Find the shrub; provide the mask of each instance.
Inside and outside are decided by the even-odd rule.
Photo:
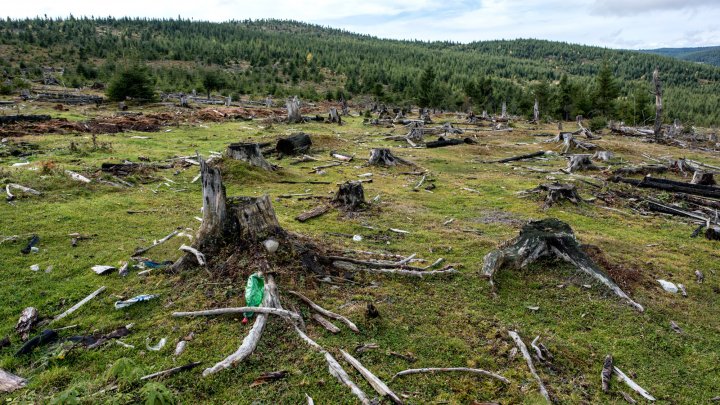
[[[599,116],[591,119],[589,123],[589,127],[591,131],[596,131],[604,128],[607,127],[608,123],[606,118],[604,117]]]

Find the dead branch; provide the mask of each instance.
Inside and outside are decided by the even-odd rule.
[[[247,312],[270,315],[274,315],[282,317],[298,325],[302,325],[303,321],[301,316],[295,312],[291,311],[263,306],[264,307],[236,307],[222,308],[206,310],[186,312],[173,312],[171,316],[178,317],[211,316],[225,315],[232,314],[237,314]]]
[[[331,333],[336,334],[340,332],[340,329],[328,320],[317,313],[313,313],[312,315],[312,319],[319,323],[322,326]]]
[[[74,312],[86,303],[104,291],[107,287],[103,286],[98,289],[67,310],[64,312],[56,316],[51,322],[51,323],[61,319],[69,315]]]
[[[525,344],[524,343],[517,332],[513,331],[508,331],[509,335],[514,341],[516,345],[521,352],[526,361],[531,373],[539,384],[540,393],[541,393],[548,403],[552,403],[547,390],[542,380],[537,373],[534,366],[530,355]]]
[[[504,383],[509,384],[510,382],[508,379],[498,374],[481,369],[470,368],[462,367],[455,367],[451,368],[426,368],[410,369],[399,372],[394,375],[391,381],[398,377],[413,374],[426,373],[449,372],[464,372],[483,375],[489,377],[494,378]]]
[[[163,377],[176,374],[180,372],[192,369],[203,363],[201,362],[193,362],[188,364],[161,371],[144,376],[140,378],[140,382],[146,380],[159,377]]]
[[[399,404],[403,403],[397,395],[381,380],[366,368],[360,362],[347,352],[343,350],[340,350],[345,360],[349,363],[361,374],[377,393],[384,397],[389,397],[394,403]]]
[[[643,388],[636,383],[631,379],[617,367],[613,365],[613,372],[617,375],[618,379],[624,382],[633,390],[645,398],[650,401],[655,401],[656,399],[651,395]]]
[[[159,240],[154,241],[152,245],[145,248],[138,248],[133,254],[133,256],[138,256],[163,243],[167,241],[177,235],[180,232],[177,230],[175,230],[163,238]]]
[[[322,315],[329,318],[341,321],[349,327],[353,332],[359,333],[359,330],[355,324],[348,319],[343,316],[327,310],[321,307],[305,296],[297,292],[293,291],[288,291],[288,293],[292,294],[301,300],[305,303],[311,308]]]

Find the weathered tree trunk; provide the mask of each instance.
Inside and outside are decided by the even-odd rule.
[[[506,119],[508,118],[507,111],[507,106],[505,101],[503,101],[501,112],[501,118]]]
[[[539,106],[538,99],[536,98],[534,103],[533,114],[533,122],[535,123],[539,123]]]
[[[264,105],[265,103],[265,107],[270,108],[273,106],[273,101],[271,96],[269,95],[265,98]]]
[[[251,165],[270,171],[274,170],[277,168],[265,160],[261,153],[259,145],[256,143],[234,143],[227,146],[227,154],[229,158],[246,162]]]
[[[308,134],[300,132],[300,133],[293,134],[289,137],[278,140],[276,147],[277,152],[283,155],[293,155],[305,153],[309,150],[312,144],[311,138]]]
[[[662,86],[659,75],[659,71],[657,66],[653,73],[653,82],[655,89],[655,110],[656,108],[654,127],[654,132],[655,140],[658,141],[661,139],[662,119],[663,106],[662,101]]]
[[[366,205],[362,183],[357,181],[349,181],[340,185],[340,186],[338,191],[332,201],[341,208],[351,211],[355,211],[362,208]]]
[[[297,96],[295,96],[291,99],[288,99],[286,104],[287,108],[288,118],[287,117],[288,123],[299,123],[304,121],[301,115],[300,108],[300,102]]]
[[[338,125],[342,125],[341,117],[338,113],[337,108],[333,107],[332,106],[329,110],[329,116],[328,121],[332,123],[337,123]]]
[[[368,162],[370,165],[387,166],[395,166],[399,164],[414,165],[410,162],[396,156],[392,154],[390,150],[386,148],[375,148],[371,150],[371,155]]]
[[[488,253],[484,258],[483,273],[490,281],[494,288],[493,275],[505,264],[515,267],[523,268],[542,257],[548,257],[560,259],[569,262],[588,275],[597,280],[640,312],[644,310],[642,306],[634,301],[608,276],[592,261],[582,249],[569,225],[557,219],[551,218],[542,220],[530,222],[523,227],[518,237],[505,244],[505,248]]]
[[[437,141],[431,141],[426,143],[425,146],[428,148],[434,148],[464,144],[476,144],[477,142],[470,138],[458,139],[447,139],[443,137],[439,137]]]
[[[576,205],[584,200],[578,195],[576,187],[571,184],[563,184],[555,182],[556,183],[551,183],[541,184],[530,192],[538,192],[545,191],[547,194],[543,208],[546,209],[564,200],[566,200]]]
[[[342,111],[342,115],[347,116],[349,116],[349,109],[348,104],[344,97],[342,97],[341,100]]]

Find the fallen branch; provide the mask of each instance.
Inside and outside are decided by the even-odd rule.
[[[366,380],[375,390],[379,394],[384,397],[386,396],[390,398],[394,403],[399,404],[403,403],[397,395],[382,381],[365,367],[355,358],[344,350],[339,350],[347,362],[351,364]]]
[[[61,319],[69,315],[74,312],[86,303],[104,291],[107,287],[103,286],[98,289],[67,310],[64,312],[56,316],[51,322],[51,323]]]
[[[389,274],[411,276],[419,277],[441,275],[451,274],[458,273],[458,271],[452,267],[448,267],[440,270],[418,271],[414,270],[397,269],[359,268],[358,270],[379,274]]]
[[[340,329],[318,313],[314,313],[312,316],[312,319],[319,323],[322,326],[327,330],[332,333],[335,334],[340,332]]]
[[[171,375],[194,368],[203,362],[193,362],[188,364],[161,371],[140,377],[140,381],[142,381],[158,377],[162,377]]]
[[[613,370],[620,380],[624,382],[633,390],[645,398],[650,401],[655,401],[656,399],[651,395],[643,388],[636,383],[631,379],[617,367],[613,365]]]
[[[300,214],[294,219],[300,222],[304,222],[310,219],[318,217],[328,212],[332,207],[328,205],[321,205],[311,210]]]
[[[531,373],[537,381],[539,385],[540,392],[549,404],[553,402],[550,399],[549,394],[542,381],[535,369],[530,355],[525,344],[524,343],[517,332],[513,331],[508,331],[508,333],[515,343],[518,348],[521,352],[526,361]]]
[[[391,381],[398,377],[413,374],[425,373],[448,372],[464,372],[483,375],[489,377],[494,378],[504,383],[509,384],[510,382],[508,379],[498,374],[481,369],[470,368],[462,367],[455,367],[451,368],[426,368],[410,369],[399,372],[394,375]]]
[[[349,327],[353,332],[359,333],[359,330],[356,325],[347,318],[343,316],[327,310],[321,307],[315,303],[305,296],[297,292],[293,291],[287,291],[291,294],[295,296],[304,302],[314,310],[324,316],[330,318],[341,321]]]
[[[176,317],[212,316],[233,314],[237,314],[245,312],[249,312],[268,315],[275,315],[287,319],[296,324],[302,325],[303,321],[301,316],[295,312],[281,309],[267,307],[261,306],[263,307],[236,307],[222,308],[198,311],[184,312],[173,312],[171,316]]]
[[[136,250],[133,254],[133,256],[138,256],[163,243],[167,241],[178,234],[180,232],[177,230],[175,230],[160,240],[158,241],[154,241],[152,245],[146,248],[140,248]]]
[[[10,189],[12,188],[17,189],[23,192],[35,195],[41,195],[41,192],[38,191],[28,187],[13,183],[10,183],[6,185],[7,201],[12,201],[16,197],[11,193]]]

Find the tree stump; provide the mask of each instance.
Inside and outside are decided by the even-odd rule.
[[[613,159],[614,155],[612,152],[608,151],[596,151],[593,156],[592,159],[606,162],[612,159]]]
[[[583,154],[577,155],[570,155],[569,158],[568,167],[564,170],[569,173],[575,171],[594,170],[599,170],[599,168],[593,164],[590,158],[591,155]]]
[[[342,125],[341,117],[338,113],[337,108],[333,107],[332,106],[329,110],[329,114],[328,121],[331,123],[337,123],[338,125]]]
[[[704,172],[698,170],[694,172],[693,177],[690,184],[706,185],[711,186],[717,184],[714,178],[714,174],[711,172]]]
[[[362,183],[358,181],[348,181],[339,186],[339,189],[332,201],[336,205],[340,208],[350,211],[356,211],[362,208],[366,205]]]
[[[288,123],[298,123],[303,122],[303,118],[300,111],[300,102],[297,96],[295,96],[291,99],[288,99],[286,103],[288,118],[287,117]]]
[[[312,144],[310,136],[305,133],[301,132],[299,133],[293,134],[289,137],[278,140],[276,147],[276,151],[281,155],[294,155],[306,153],[310,148]]]
[[[570,226],[566,223],[554,218],[550,218],[537,221],[533,221],[523,226],[518,237],[503,244],[506,247],[490,252],[485,256],[483,264],[483,274],[495,289],[493,275],[505,265],[517,268],[524,268],[540,258],[546,257],[556,259],[561,259],[572,264],[584,273],[598,281],[637,310],[643,312],[643,307],[634,301],[606,274],[599,268],[581,248]]]
[[[233,159],[243,161],[253,166],[261,168],[270,171],[275,170],[277,167],[271,164],[265,160],[261,153],[259,145],[256,143],[234,143],[227,146],[227,156]]]
[[[575,186],[571,184],[556,183],[549,183],[541,184],[530,192],[547,192],[543,208],[546,209],[565,200],[569,201],[576,205],[584,200],[579,195]]]
[[[705,235],[706,239],[711,240],[720,241],[720,226],[709,226],[705,231]]]
[[[375,148],[371,150],[371,154],[368,162],[370,165],[385,166],[395,166],[399,164],[412,165],[412,163],[396,156],[392,154],[390,150],[386,148]]]

